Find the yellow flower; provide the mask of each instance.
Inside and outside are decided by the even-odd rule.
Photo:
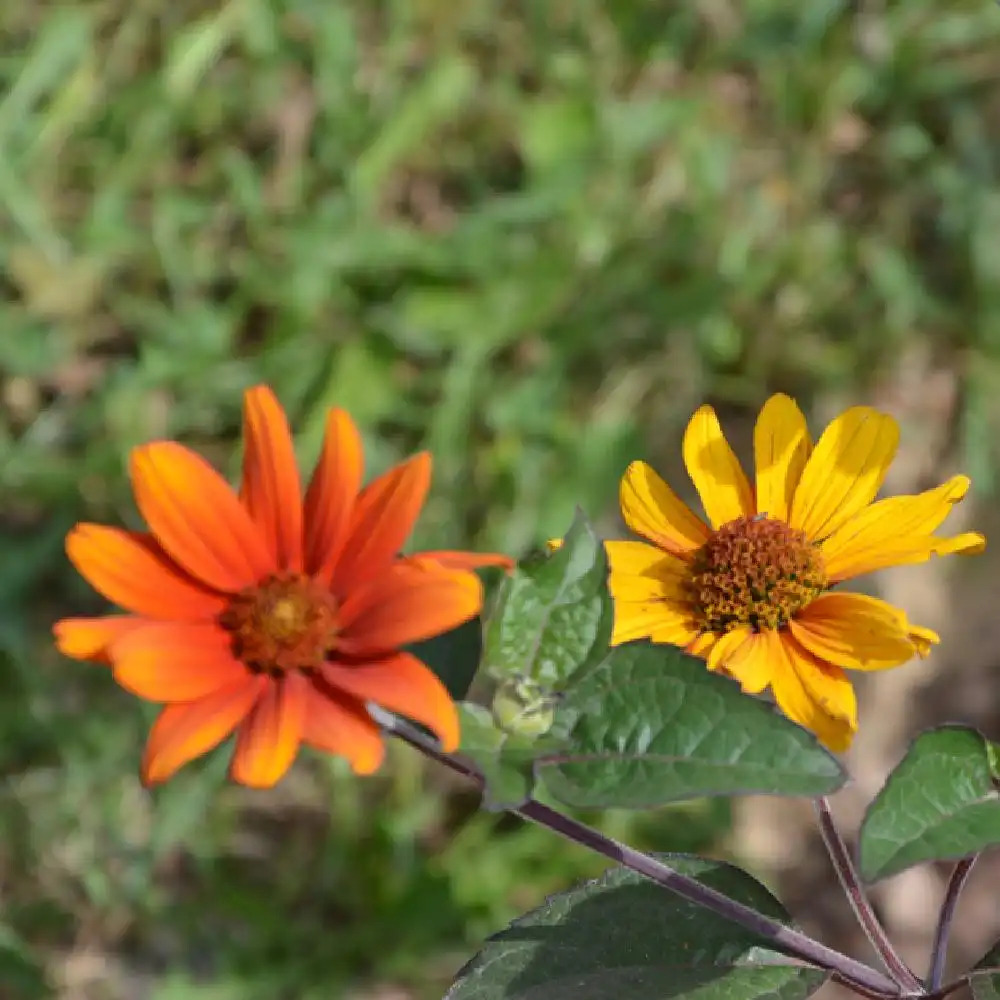
[[[755,483],[748,481],[710,406],[702,406],[691,419],[682,442],[684,462],[703,504],[708,524],[692,512],[645,462],[632,462],[622,480],[620,497],[624,520],[645,541],[607,541],[615,619],[613,645],[642,638],[676,645],[706,659],[708,668],[733,676],[747,693],[760,693],[770,686],[778,706],[788,717],[813,731],[831,750],[845,750],[858,728],[854,690],[843,669],[880,670],[900,665],[939,641],[935,632],[909,624],[903,611],[874,597],[831,589],[846,579],[886,567],[923,561],[933,554],[982,552],[986,539],[975,531],[948,538],[933,534],[971,484],[961,475],[921,494],[874,500],[896,451],[899,427],[893,418],[868,407],[852,407],[833,421],[813,446],[802,413],[790,397],[775,394],[761,410],[754,431]]]

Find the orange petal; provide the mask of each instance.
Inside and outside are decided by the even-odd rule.
[[[769,399],[761,410],[754,427],[754,446],[756,481],[756,510],[771,518],[787,522],[793,496],[812,447],[805,418],[795,402],[785,394],[776,394]]]
[[[223,596],[210,590],[192,578],[166,555],[151,535],[88,523],[79,523],[68,533],[66,541],[66,553],[79,572],[96,590],[113,603],[142,615],[159,619],[199,620],[211,618],[222,610],[226,602]]]
[[[262,535],[226,481],[197,454],[174,442],[158,442],[134,449],[131,462],[131,474],[138,507],[153,533],[167,553],[195,577],[223,592],[235,592],[273,573],[276,567]]]
[[[896,666],[913,657],[916,650],[908,635],[905,616],[899,609],[874,597],[846,592],[834,592],[821,595],[789,622],[788,629],[797,642],[819,659],[839,666],[857,670],[877,670]]]
[[[385,754],[384,744],[380,731],[363,707],[353,700],[342,696],[325,685],[315,689],[310,695],[302,741],[317,749],[346,758],[357,775],[373,774],[380,766]]]
[[[384,572],[380,578],[351,593],[342,605],[340,616],[342,631],[338,647],[350,655],[388,652],[410,643],[449,631],[476,615],[482,607],[482,586],[478,578],[470,572],[446,570],[433,564],[422,565],[402,560]]]
[[[716,414],[711,406],[705,405],[697,410],[690,420],[683,439],[683,458],[690,477],[701,499],[704,509],[713,528],[717,529],[724,524],[741,517],[751,517],[755,512],[755,504],[752,490],[739,462],[724,435]]]
[[[429,668],[409,653],[402,652],[383,660],[356,666],[348,666],[332,663],[324,667],[323,674],[325,680],[333,687],[363,701],[371,701],[383,708],[406,716],[427,726],[439,739],[445,752],[453,752],[459,746],[459,722],[455,705],[443,684]]]
[[[634,461],[627,468],[620,484],[620,502],[623,518],[630,529],[665,551],[684,558],[703,545],[709,535],[709,529],[649,465],[641,461]]]
[[[147,624],[150,620],[135,616],[110,616],[106,617],[64,619],[55,623],[53,629],[57,647],[62,654],[75,659],[92,660],[106,664],[111,664],[107,649],[112,642],[134,630]]]
[[[791,504],[789,523],[791,527],[801,530],[813,541],[823,540],[865,508],[876,497],[895,454],[899,437],[899,427],[894,419],[869,407],[852,407],[832,421],[823,433],[807,461]]]
[[[285,414],[271,389],[266,386],[256,386],[245,393],[243,422],[245,449],[240,496],[268,547],[272,561],[278,568],[297,572],[303,569],[302,512],[302,490],[292,437]]]
[[[149,734],[141,768],[142,781],[148,787],[169,779],[181,766],[211,750],[229,736],[251,710],[269,681],[266,677],[248,675],[241,682],[198,701],[167,705],[158,716]]]
[[[230,776],[234,781],[251,787],[264,788],[271,787],[284,776],[295,758],[302,739],[310,699],[316,696],[311,683],[300,673],[292,671],[275,680],[269,685],[240,729],[230,769]]]
[[[431,473],[431,457],[425,451],[381,475],[363,490],[354,509],[349,534],[340,558],[333,569],[333,587],[339,594],[346,594],[359,585],[380,575],[399,553],[414,527],[430,485]]]
[[[360,434],[348,413],[340,409],[333,409],[328,413],[322,452],[307,490],[305,502],[305,542],[307,571],[327,581],[345,543],[363,474],[363,449]]]
[[[110,650],[115,679],[123,688],[144,699],[159,702],[188,702],[209,696],[221,689],[238,683],[248,675],[246,667],[232,656],[228,634],[214,624],[150,623],[128,632],[115,641]]]
[[[506,555],[498,553],[479,553],[459,551],[426,551],[417,553],[409,558],[413,561],[429,561],[448,569],[472,571],[478,569],[488,567],[498,567],[508,570],[513,569],[516,564],[514,559]]]

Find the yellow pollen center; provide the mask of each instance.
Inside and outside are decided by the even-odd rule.
[[[780,628],[828,587],[828,582],[820,550],[801,532],[781,521],[759,516],[755,518],[742,517],[722,525],[694,555],[687,585],[689,599],[700,617],[703,629],[720,635],[738,626],[748,626],[755,631]]]
[[[230,633],[233,652],[250,670],[276,676],[289,671],[311,671],[319,668],[335,645],[337,634],[337,604],[330,592],[307,576],[299,574],[272,577],[235,595],[219,618],[220,625]]]

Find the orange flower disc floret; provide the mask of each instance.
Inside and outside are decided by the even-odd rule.
[[[755,631],[780,628],[826,589],[827,579],[820,550],[808,540],[804,532],[791,528],[785,522],[759,517],[740,517],[721,526],[693,556],[690,576],[685,583],[692,603],[698,612],[704,629],[720,635],[738,626],[748,626]]]
[[[219,624],[231,634],[233,654],[253,672],[279,676],[290,671],[311,672],[320,669],[335,645],[338,632],[337,603],[330,591],[302,573],[270,577],[257,586],[248,588],[235,595],[219,618]]]

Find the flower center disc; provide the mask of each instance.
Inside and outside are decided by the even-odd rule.
[[[803,532],[793,529],[783,522],[759,516],[755,518],[742,517],[722,525],[694,555],[688,584],[689,598],[701,616],[705,630],[720,634],[739,626],[748,626],[756,631],[779,628],[826,589],[828,583],[819,548],[810,543]]]
[[[310,578],[298,574],[270,578],[237,594],[218,621],[231,635],[234,655],[254,671],[277,675],[293,670],[310,671],[320,667],[335,643],[337,632],[337,603],[329,592]]]

